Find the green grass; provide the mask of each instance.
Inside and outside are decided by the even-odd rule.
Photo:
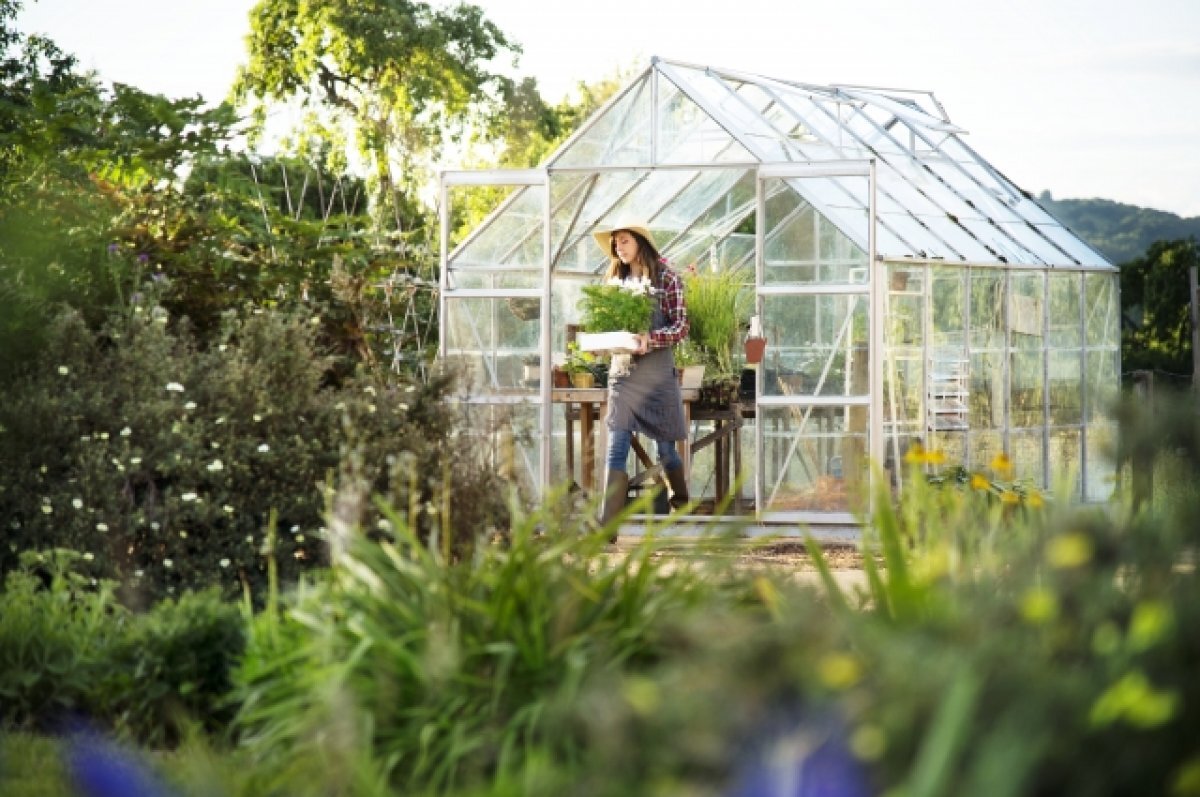
[[[0,739],[0,793],[8,797],[76,797],[76,793],[71,789],[60,755],[60,742],[52,738],[22,733],[5,733]]]

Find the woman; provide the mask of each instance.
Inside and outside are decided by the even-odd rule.
[[[609,431],[606,465],[605,495],[600,522],[608,524],[625,506],[628,489],[627,461],[634,433],[644,434],[656,442],[660,460],[671,491],[670,504],[677,509],[689,502],[683,462],[676,449],[675,441],[685,439],[688,432],[684,419],[680,390],[675,371],[672,347],[686,337],[689,329],[682,280],[658,253],[645,224],[628,223],[593,232],[594,238],[611,261],[604,279],[649,278],[658,298],[648,333],[638,334],[632,365],[627,374],[610,378],[606,425]]]

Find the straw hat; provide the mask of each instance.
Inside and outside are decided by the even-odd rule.
[[[615,232],[623,230],[636,232],[657,248],[649,229],[644,222],[623,219],[620,223],[605,225],[593,231],[593,236],[606,257],[612,257],[612,237]]]

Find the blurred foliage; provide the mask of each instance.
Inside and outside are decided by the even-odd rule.
[[[177,740],[181,728],[193,719],[210,732],[219,732],[228,721],[228,709],[220,706],[229,689],[231,670],[244,651],[245,627],[240,611],[211,592],[187,594],[177,601],[164,601],[145,614],[131,614],[114,599],[114,582],[93,575],[101,570],[89,554],[57,550],[22,554],[20,567],[5,576],[0,601],[0,718],[7,727],[72,733],[89,725],[118,731],[146,744],[159,745]]]

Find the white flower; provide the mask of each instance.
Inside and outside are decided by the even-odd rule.
[[[228,514],[232,514],[235,510],[233,506],[226,504],[221,508]]]
[[[222,558],[219,562],[219,566],[223,568],[227,568],[230,564],[230,560],[227,558]]]
[[[374,386],[369,385],[364,388],[364,392],[371,395],[375,395],[376,393]]]
[[[207,470],[211,472],[218,472],[224,469],[223,463],[220,459],[216,459],[207,465]]]
[[[91,561],[95,559],[94,554],[89,552],[85,552],[82,557],[86,561]]]
[[[134,574],[136,578],[142,578],[144,575],[144,571],[140,569],[134,570]]]
[[[189,401],[184,404],[184,409],[190,411],[195,409],[197,405],[194,401]]]
[[[58,373],[65,376],[69,374],[69,368],[63,364],[58,367]]]
[[[160,524],[156,521],[155,521],[150,524],[152,529],[157,530],[160,528]]]
[[[227,419],[223,416],[217,418],[214,422],[216,425],[220,425],[225,423]]]
[[[177,382],[169,382],[164,388],[169,392],[184,392],[185,389],[183,385]]]
[[[43,504],[41,509],[44,514],[49,515],[53,513],[53,509],[51,505],[47,504]]]
[[[163,559],[163,566],[167,568],[173,568],[173,562],[170,558]]]
[[[258,446],[257,451],[260,453],[265,453],[269,452],[270,448],[267,443],[263,443]]]
[[[185,502],[195,501],[198,498],[197,493],[193,492],[186,492],[181,495],[181,499]]]
[[[210,443],[210,447],[214,449],[219,449],[220,447],[220,443],[215,441],[214,441]]]
[[[101,522],[97,523],[95,527],[97,531],[103,532],[107,532],[109,529],[108,524]]]
[[[130,464],[135,466],[140,464],[142,461],[142,457],[132,457],[130,460]]]
[[[376,406],[373,404],[369,404],[367,408],[369,414],[370,413],[375,413],[376,411]]]
[[[299,525],[293,525],[290,530],[290,532],[294,534],[298,532],[300,529]]]
[[[297,543],[301,543],[305,540],[305,536],[301,534],[299,534],[295,536],[295,540]]]
[[[227,344],[219,344],[218,349],[221,353],[222,352],[226,351],[228,347]]]
[[[123,437],[127,437],[131,435],[132,431],[129,426],[124,426],[126,427],[122,428],[119,434]]]
[[[77,497],[72,499],[72,506],[77,510],[82,509],[84,505],[82,499]]]
[[[109,433],[107,432],[103,432],[99,433],[99,439],[104,440],[108,440],[109,438]]]
[[[181,539],[185,539],[189,536],[186,530],[182,530],[178,533]]]
[[[262,421],[262,416],[256,413],[252,416],[253,422],[258,423]]]

